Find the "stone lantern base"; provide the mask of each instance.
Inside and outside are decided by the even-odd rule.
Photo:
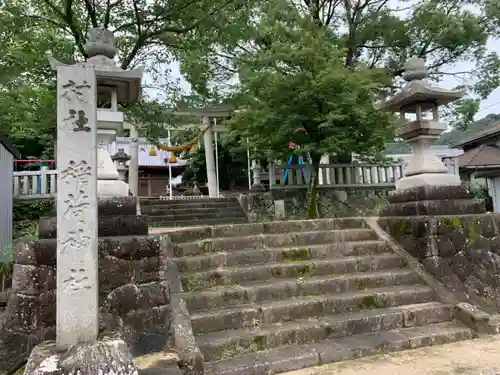
[[[125,181],[119,180],[97,180],[98,196],[101,197],[124,197],[129,196],[129,185]]]
[[[462,185],[449,186],[443,185],[439,186],[433,185],[424,185],[422,186],[399,189],[390,193],[388,198],[389,204],[385,209],[380,212],[379,216],[403,216],[438,215],[452,215],[479,214],[487,212],[483,200],[473,199],[469,191]],[[423,177],[421,175],[414,177]],[[440,178],[444,177],[441,174]]]
[[[419,174],[410,176],[406,176],[400,179],[395,183],[396,191],[419,188],[417,187],[434,186],[451,187],[460,186],[461,182],[459,176],[454,174],[448,173],[423,173]]]

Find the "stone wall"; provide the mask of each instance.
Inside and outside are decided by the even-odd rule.
[[[387,204],[386,198],[387,194],[390,189],[383,188],[379,189],[348,189],[318,188],[318,205],[319,217],[324,218],[362,216],[369,216],[376,215],[379,209]],[[246,209],[250,221],[266,221],[274,219],[274,200],[285,200],[286,219],[307,219],[306,189],[280,189],[262,193],[251,193],[242,198],[242,206]]]
[[[99,202],[99,278],[100,324],[101,333],[119,332],[127,343],[133,355],[139,355],[151,351],[164,349],[167,345],[170,328],[170,294],[166,272],[167,253],[173,251],[167,247],[171,243],[161,236],[148,236],[148,227],[146,217],[135,215],[135,200],[126,198],[121,201]],[[24,363],[33,347],[44,340],[55,339],[56,301],[56,228],[54,218],[42,218],[40,228],[40,240],[36,241],[18,243],[14,252],[14,259],[12,291],[0,324],[0,373],[7,373],[15,370]]]
[[[500,239],[499,234],[500,214],[481,214],[479,215],[444,216],[389,217],[379,219],[379,224],[398,241],[401,246],[414,257],[439,281],[462,300],[479,306],[489,313],[495,313],[500,312]]]

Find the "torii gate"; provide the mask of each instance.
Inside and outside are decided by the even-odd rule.
[[[218,196],[218,190],[216,166],[215,161],[213,145],[213,132],[220,132],[225,131],[224,126],[211,126],[203,135],[208,185],[209,197],[214,198]],[[231,115],[234,110],[234,106],[217,106],[212,108],[188,108],[180,110],[178,109],[169,109],[169,114],[176,116],[184,116],[201,117],[202,120],[199,129],[204,129],[209,125],[213,119],[221,118],[225,118]],[[138,196],[138,131],[133,125],[130,132],[131,142],[131,155],[129,170],[129,188],[133,195]],[[192,125],[188,125],[178,128],[169,128],[169,130],[179,130],[192,128]]]

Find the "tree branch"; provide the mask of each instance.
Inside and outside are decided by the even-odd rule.
[[[84,0],[84,4],[87,11],[88,16],[89,16],[91,23],[93,27],[97,27],[99,26],[98,23],[95,8],[94,9],[92,2],[91,4],[91,0]]]

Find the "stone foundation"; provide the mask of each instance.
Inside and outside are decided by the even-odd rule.
[[[147,235],[147,218],[135,216],[136,198],[122,198],[102,201],[99,205],[99,279],[100,325],[101,333],[113,331],[118,332],[130,348],[133,356],[167,347],[167,340],[170,330],[170,293],[166,276],[166,242],[160,237]],[[56,299],[56,230],[54,218],[42,218],[40,228],[40,240],[17,244],[14,254],[14,263],[12,291],[0,327],[0,373],[12,372],[25,362],[34,346],[44,341],[55,339]]]
[[[73,346],[63,352],[58,351],[54,341],[45,342],[39,345],[34,348],[26,365],[24,375],[115,375],[139,375],[131,355],[126,345],[122,340],[114,338],[104,338],[99,341],[79,344]]]
[[[404,216],[427,215],[443,215],[466,214],[481,214],[486,212],[483,200],[472,199],[470,192],[464,186],[460,185],[458,186],[425,186],[390,192],[387,198],[389,204],[380,212],[379,216]]]
[[[427,271],[452,292],[461,300],[479,306],[490,314],[500,312],[500,239],[499,235],[500,223],[500,214],[480,214],[478,215],[420,216],[406,217],[384,217],[379,219],[379,223],[400,245],[423,265]]]

